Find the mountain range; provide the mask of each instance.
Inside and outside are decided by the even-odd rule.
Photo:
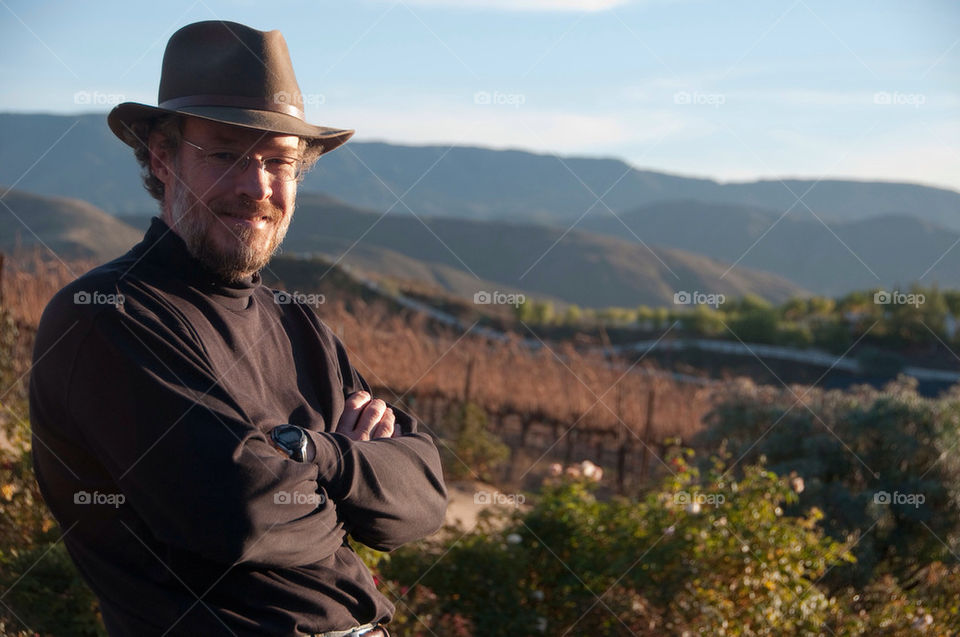
[[[907,215],[960,232],[960,192],[914,184],[841,180],[764,180],[740,183],[726,183],[638,169],[618,159],[563,157],[519,151],[450,146],[410,146],[355,141],[323,157],[301,186],[304,191],[322,192],[356,206],[382,212],[477,219],[499,219],[568,225],[585,214],[607,213],[607,207],[618,213],[659,202],[689,200],[767,209],[778,215],[788,210],[806,211],[807,206],[826,221],[854,221],[889,215]],[[131,151],[108,131],[104,114],[69,116],[9,113],[0,115],[0,183],[37,193],[81,198],[112,214],[152,214],[157,207],[141,187]]]
[[[463,147],[413,146],[353,142],[323,158],[302,184],[297,213],[283,249],[289,253],[319,253],[374,274],[419,281],[463,297],[481,290],[515,291],[586,306],[670,305],[676,291],[701,291],[736,296],[751,293],[776,301],[798,294],[840,295],[855,289],[904,287],[915,281],[960,289],[960,193],[921,185],[883,182],[775,180],[728,184],[637,169],[617,159],[593,159]],[[0,197],[0,248],[42,240],[60,253],[98,258],[118,254],[134,243],[157,205],[143,190],[131,151],[110,134],[103,115],[64,116],[0,113],[0,181],[15,189]],[[41,231],[33,221],[28,229],[16,216],[46,220]]]
[[[732,272],[742,267],[778,274],[799,286],[822,295],[837,296],[855,290],[874,288],[902,288],[912,282],[949,288],[960,288],[960,233],[905,215],[890,215],[848,222],[828,222],[807,210],[793,210],[784,215],[760,208],[705,203],[696,201],[673,201],[644,207],[617,215],[611,214],[588,216],[577,227],[582,229],[655,245],[667,246],[707,256],[736,266]]]

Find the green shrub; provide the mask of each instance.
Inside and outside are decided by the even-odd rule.
[[[466,403],[455,407],[448,415],[442,431],[453,439],[449,445],[441,445],[444,469],[453,479],[467,479],[476,478],[487,481],[493,480],[495,472],[510,456],[510,449],[488,430],[488,422],[486,412],[475,403]]]
[[[741,480],[725,478],[718,463],[703,480],[678,452],[669,459],[674,475],[639,502],[621,498],[603,502],[595,498],[587,481],[566,481],[545,487],[531,511],[516,513],[501,526],[488,519],[470,534],[449,532],[440,539],[396,551],[382,568],[387,579],[425,586],[434,597],[435,615],[464,617],[479,635],[598,634],[670,634],[694,629],[705,634],[814,634],[838,614],[836,603],[815,585],[828,569],[851,558],[842,545],[824,536],[817,524],[821,516],[815,509],[802,517],[785,516],[783,507],[797,499],[787,481],[758,466],[748,468]]]
[[[915,381],[901,380],[881,392],[864,386],[847,392],[814,390],[803,396],[792,391],[746,387],[731,393],[709,418],[710,425],[697,442],[710,448],[723,442],[741,462],[754,462],[764,457],[772,470],[782,475],[797,474],[806,484],[798,505],[791,512],[815,506],[826,514],[825,529],[837,540],[855,533],[861,537],[853,551],[857,558],[856,566],[835,569],[829,576],[832,584],[863,586],[874,577],[888,572],[901,578],[919,566],[950,559],[958,551],[960,467],[954,459],[960,426],[960,396],[926,399],[917,394]]]
[[[7,608],[2,608],[9,624],[14,625],[22,622],[23,627],[43,635],[70,635],[80,637],[107,635],[102,623],[97,600],[80,576],[62,543],[41,544],[28,551],[3,556],[0,560],[0,588],[8,592],[2,601]]]

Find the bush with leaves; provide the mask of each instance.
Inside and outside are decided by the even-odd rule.
[[[816,509],[801,517],[786,516],[783,509],[797,498],[788,481],[756,465],[748,468],[740,480],[726,476],[718,462],[705,478],[676,450],[669,459],[672,475],[641,501],[618,498],[603,502],[593,496],[591,482],[565,479],[558,484],[546,485],[531,510],[514,514],[504,526],[488,519],[467,535],[451,529],[439,539],[395,552],[381,567],[383,575],[392,581],[413,582],[432,591],[438,614],[465,617],[478,635],[636,634],[647,635],[700,631],[704,634],[815,634],[839,613],[835,602],[815,584],[831,567],[851,559],[844,546],[826,537],[818,526],[821,515]]]
[[[935,561],[951,560],[960,550],[960,497],[960,464],[956,459],[960,428],[960,395],[954,394],[931,400],[917,394],[915,381],[902,379],[879,391],[864,386],[849,391],[781,390],[744,385],[734,392],[711,414],[709,426],[697,442],[710,448],[723,444],[743,463],[765,458],[772,470],[782,475],[796,474],[805,484],[797,510],[816,506],[826,514],[825,528],[835,539],[857,533],[859,540],[853,551],[857,558],[857,565],[833,570],[829,579],[834,585],[861,585],[886,572],[902,578]]]
[[[458,405],[448,414],[443,426],[443,432],[450,442],[440,445],[443,456],[443,466],[447,473],[455,479],[464,479],[477,478],[488,481],[493,480],[495,471],[509,458],[510,449],[494,435],[489,432],[486,411],[474,403],[468,403]]]
[[[934,563],[922,569],[909,581],[901,582],[891,575],[884,575],[860,590],[849,588],[838,596],[845,612],[829,624],[830,632],[837,635],[872,637],[879,634],[888,637],[905,637],[919,635],[960,635],[960,565],[955,563],[949,567],[939,563]]]
[[[30,435],[22,356],[24,334],[6,308],[0,308],[0,391],[3,399],[0,408],[4,444],[0,444],[0,603],[0,635],[75,635],[82,636],[105,635],[95,597],[83,581],[58,538],[60,530],[42,499],[34,474],[30,446]]]

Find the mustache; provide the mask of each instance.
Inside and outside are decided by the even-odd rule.
[[[249,200],[241,199],[234,201],[221,201],[213,202],[208,206],[210,211],[220,216],[227,215],[258,218],[265,217],[270,221],[278,221],[282,216],[282,212],[274,205],[268,202],[260,202]]]

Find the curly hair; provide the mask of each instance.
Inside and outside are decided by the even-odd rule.
[[[182,127],[183,117],[175,114],[168,114],[155,118],[142,120],[132,123],[128,128],[126,138],[135,142],[134,150],[136,159],[141,168],[141,176],[144,187],[153,198],[163,204],[165,193],[165,185],[151,172],[150,161],[149,138],[154,131],[159,132],[163,139],[162,144],[175,156],[182,141]],[[299,181],[302,181],[307,172],[313,167],[325,150],[321,140],[311,140],[301,137],[299,141],[299,153],[303,166]]]
[[[152,173],[150,162],[149,138],[155,130],[163,137],[163,145],[170,151],[171,155],[175,155],[179,148],[182,138],[182,119],[179,115],[169,114],[150,119],[140,120],[132,123],[128,128],[126,138],[135,142],[134,150],[136,159],[141,168],[141,176],[144,187],[153,198],[162,203],[165,195],[165,185]]]

